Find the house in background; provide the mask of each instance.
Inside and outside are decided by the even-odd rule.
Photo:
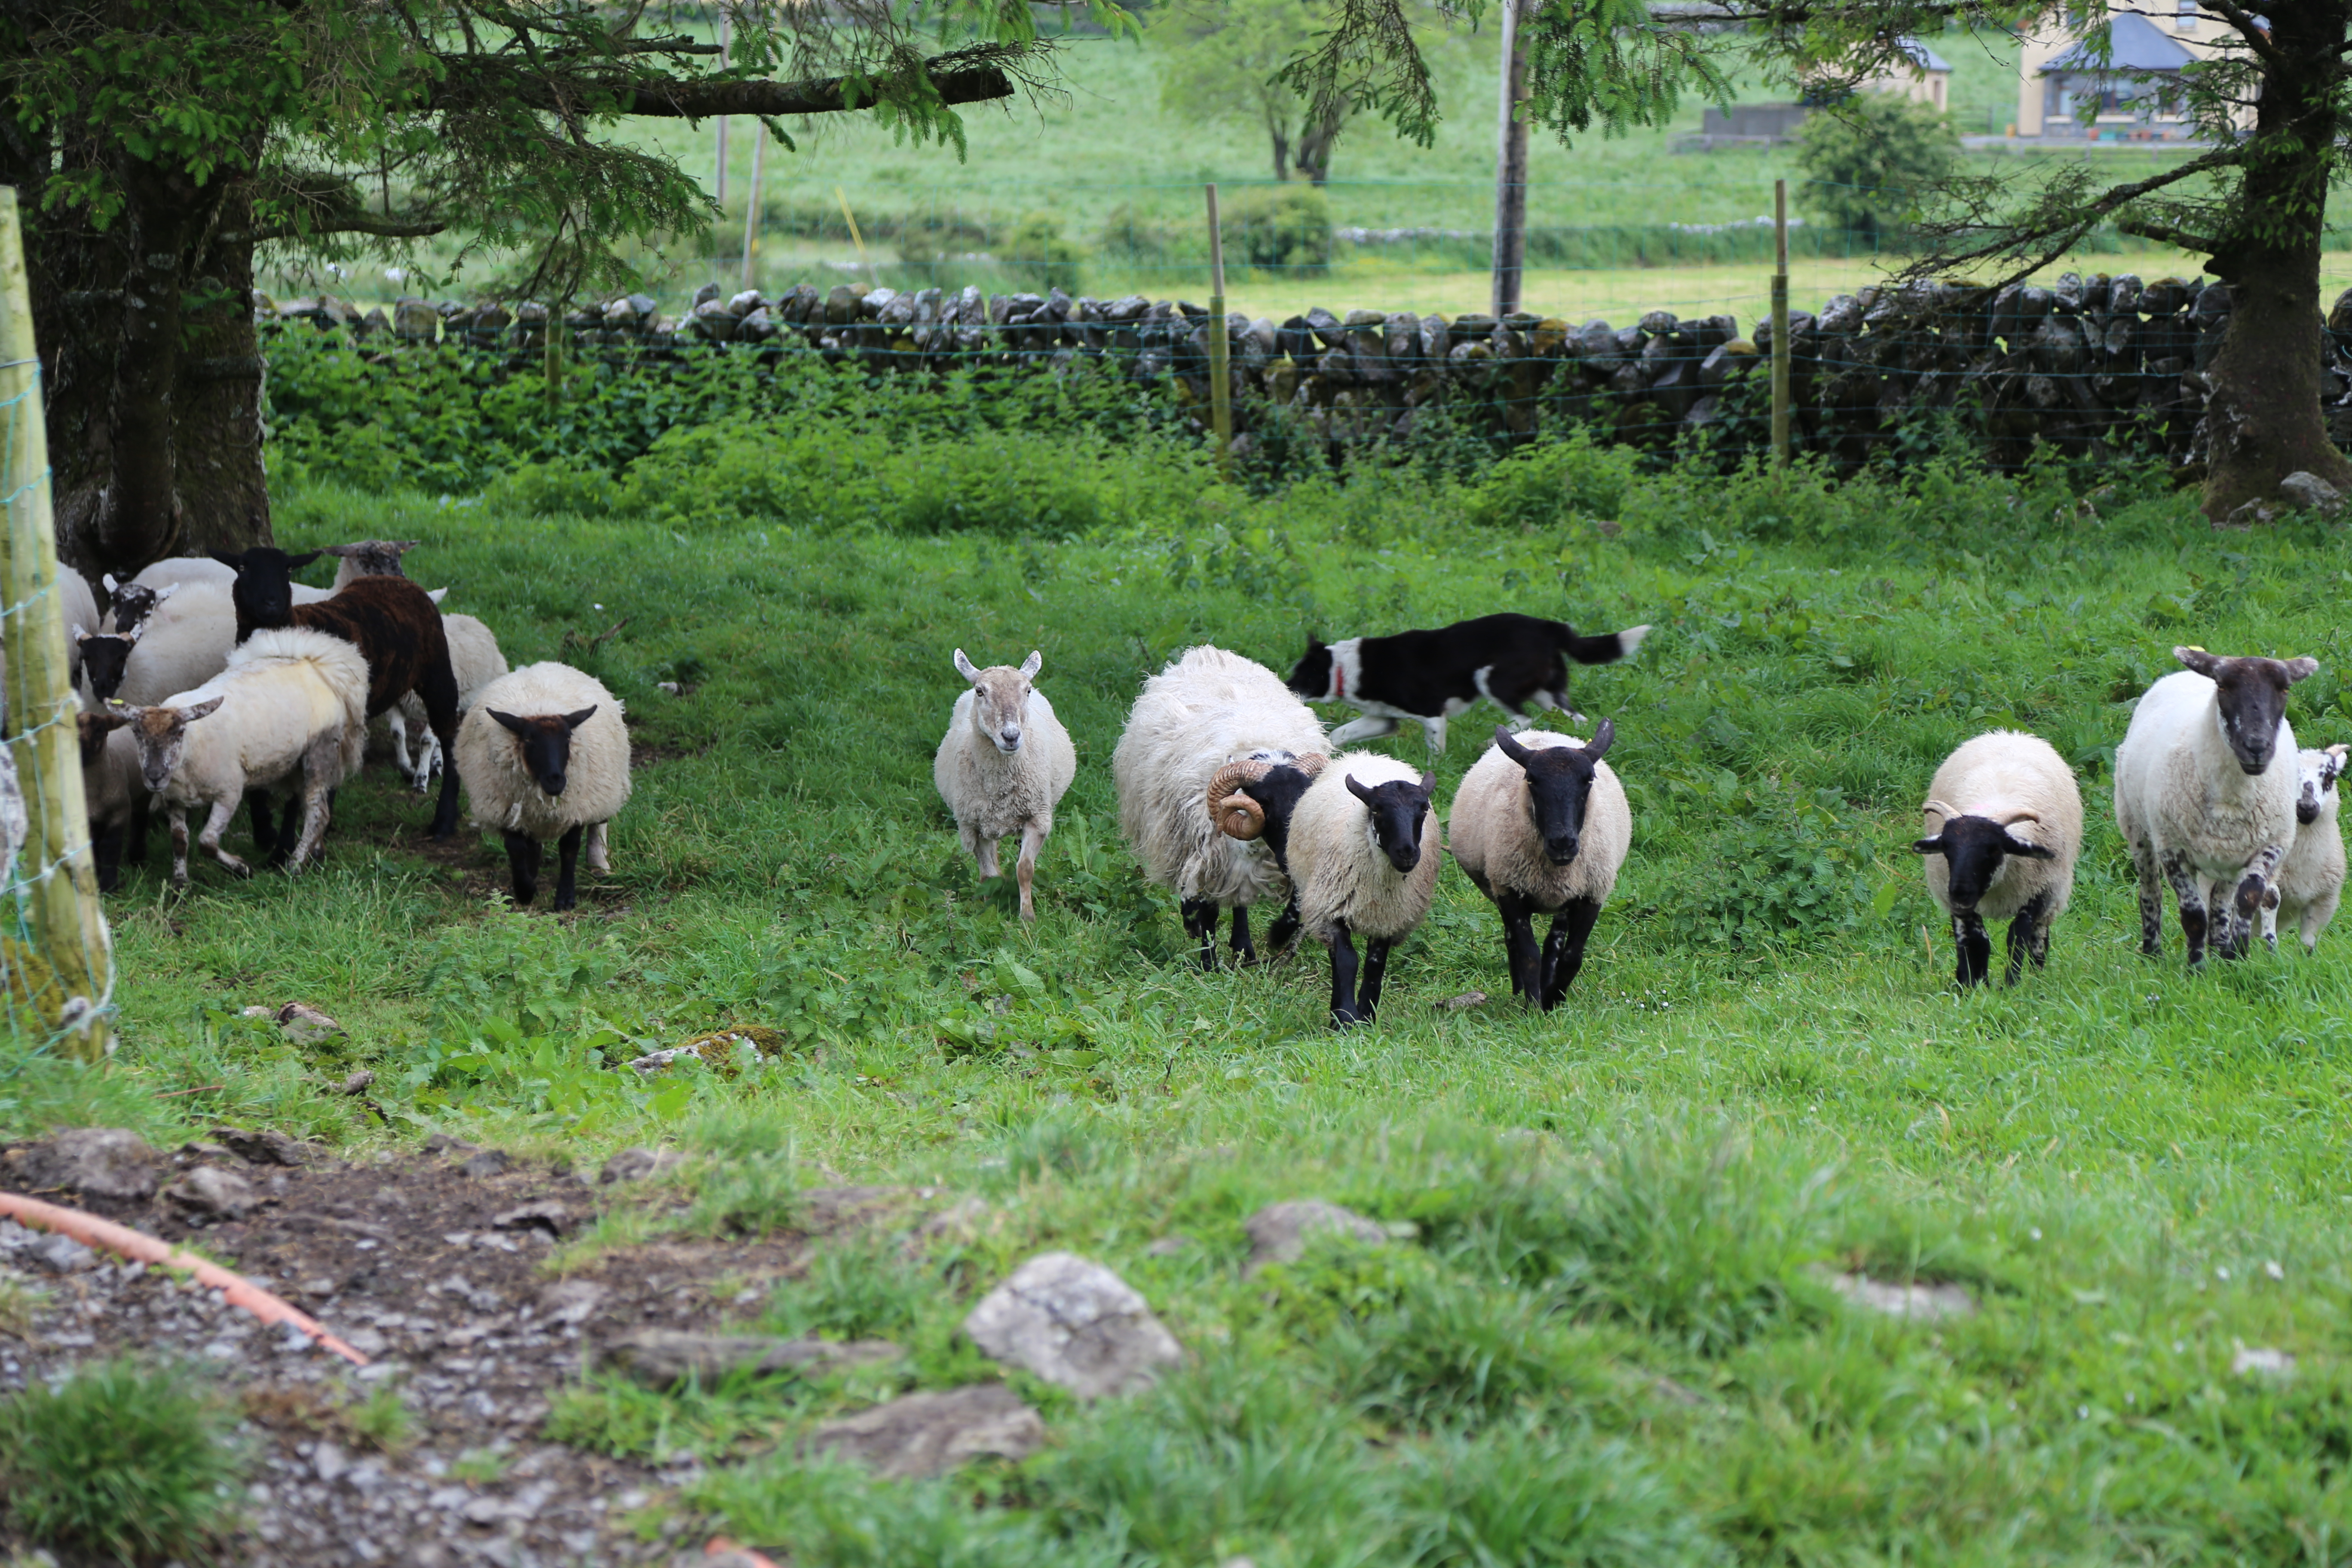
[[[1928,105],[1939,113],[1948,111],[1952,65],[1916,38],[1903,38],[1898,45],[1914,63],[1908,71],[1898,69],[1856,83],[1856,90],[1898,94]]]
[[[2229,24],[2203,16],[2196,0],[2178,0],[2158,8],[2142,0],[2109,0],[2110,58],[2103,63],[2080,36],[2057,29],[2029,38],[2021,53],[2017,134],[2022,137],[2141,142],[2186,141],[2196,135],[2179,80],[2184,68],[2222,53],[2237,37]],[[2080,115],[2094,105],[2092,122],[2086,128]]]

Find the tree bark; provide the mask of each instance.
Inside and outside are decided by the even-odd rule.
[[[2341,133],[2334,71],[2352,18],[2348,0],[2302,0],[2272,11],[2271,55],[2231,230],[2208,264],[2231,292],[2229,327],[2208,373],[2206,515],[2218,522],[2245,500],[2273,498],[2280,479],[2297,470],[2310,471],[2341,489],[2352,489],[2352,465],[2329,439],[2321,402],[2323,366],[2318,279],[2328,188]]]
[[[1329,167],[1337,138],[1345,121],[1349,106],[1343,101],[1329,113],[1320,118],[1310,118],[1301,130],[1296,161],[1297,168],[1317,186],[1324,185],[1329,178]]]

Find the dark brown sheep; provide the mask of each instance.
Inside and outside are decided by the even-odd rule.
[[[237,572],[233,595],[240,645],[254,631],[294,625],[348,640],[358,647],[370,668],[369,717],[381,713],[412,689],[418,695],[446,761],[432,830],[434,837],[445,840],[455,833],[458,816],[458,784],[455,761],[459,695],[439,608],[425,590],[406,577],[369,576],[351,582],[329,599],[298,606],[292,602],[291,572],[319,558],[320,551],[294,556],[270,547],[256,547],[238,554],[215,552],[213,558]]]

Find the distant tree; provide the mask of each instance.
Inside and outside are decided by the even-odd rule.
[[[1171,5],[1156,12],[1149,31],[1160,52],[1161,101],[1168,110],[1200,124],[1248,119],[1261,125],[1269,138],[1276,180],[1288,180],[1292,166],[1318,186],[1328,181],[1334,143],[1352,108],[1344,95],[1329,100],[1319,112],[1294,89],[1275,79],[1286,64],[1308,48],[1328,22],[1313,0],[1220,0],[1206,6]]]
[[[0,179],[23,193],[62,553],[80,566],[126,572],[163,554],[268,542],[268,497],[261,450],[262,362],[248,300],[261,248],[324,261],[399,254],[415,239],[446,234],[504,268],[500,293],[557,298],[627,277],[615,248],[635,237],[697,232],[718,210],[694,180],[624,124],[631,119],[756,115],[788,147],[784,119],[863,110],[916,139],[962,143],[957,105],[1003,98],[1039,80],[1046,52],[1026,0],[943,0],[917,9],[885,0],[831,0],[824,6],[722,0],[733,24],[730,54],[688,31],[709,5],[663,0],[16,0],[0,7]],[[1112,0],[1093,0],[1097,16],[1123,31],[1134,23]]]
[[[1954,173],[1961,143],[1947,117],[1927,105],[1888,93],[1860,93],[1810,115],[1799,132],[1798,161],[1806,179],[1799,192],[1799,205],[1833,227],[1854,236],[1863,249],[1874,250],[1909,231],[1921,209],[1936,201],[1941,183]]]

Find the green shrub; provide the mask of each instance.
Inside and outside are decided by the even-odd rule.
[[[127,1358],[83,1366],[53,1391],[38,1381],[0,1407],[0,1497],[11,1525],[34,1542],[139,1563],[192,1551],[224,1521],[228,1507],[223,1493],[242,1469],[242,1455],[230,1438],[230,1414],[182,1372],[143,1368]]]
[[[1637,474],[1637,456],[1629,448],[1596,445],[1589,430],[1580,428],[1565,439],[1544,442],[1523,448],[1496,464],[1465,495],[1465,512],[1468,521],[1484,527],[1549,528],[1579,515],[1614,520]]]
[[[1060,219],[1047,213],[1034,213],[1022,219],[1003,242],[998,261],[1010,276],[1028,280],[1039,292],[1057,287],[1074,295],[1079,291],[1086,254],[1084,247],[1063,234]]]
[[[1171,226],[1140,215],[1130,205],[1123,203],[1110,212],[1096,239],[1096,253],[1103,258],[1160,265],[1174,258],[1181,241],[1179,231]]]
[[[1933,195],[1933,187],[1951,173],[1960,152],[1958,137],[1948,118],[1929,106],[1890,94],[1864,93],[1811,114],[1799,131],[1799,163],[1807,177],[1799,191],[1799,205],[1836,228],[1850,232],[1857,242],[1874,248],[1905,236]]]
[[[1287,184],[1244,190],[1224,206],[1220,219],[1228,253],[1253,268],[1297,274],[1320,274],[1329,268],[1333,247],[1333,226],[1328,201],[1323,190],[1308,184]]]

